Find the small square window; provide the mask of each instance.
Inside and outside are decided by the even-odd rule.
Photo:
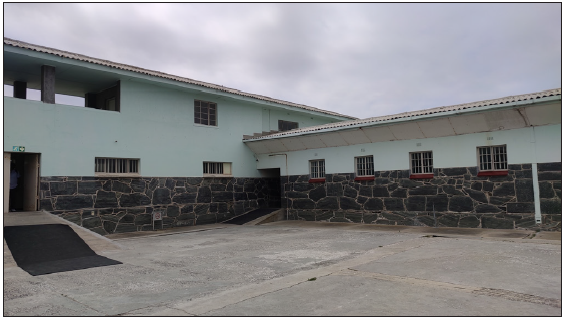
[[[204,102],[206,101],[194,100],[194,123],[197,124],[212,126],[217,126],[217,104],[212,102]]]
[[[323,160],[310,160],[310,178],[313,179],[318,179],[325,178],[325,161]]]
[[[231,168],[232,163],[214,162],[203,162],[203,175],[206,176],[216,177],[217,176],[231,176],[232,174]]]
[[[426,152],[414,152],[410,153],[410,166],[411,174],[433,174],[433,159],[431,150]]]
[[[373,156],[364,156],[360,157],[355,157],[355,172],[357,177],[373,177],[374,175],[374,165]]]
[[[479,171],[507,171],[508,167],[507,162],[507,154],[506,145],[499,145],[501,146],[496,146],[478,147],[478,153]]]
[[[278,120],[278,130],[281,131],[287,131],[291,130],[296,129],[299,127],[299,124],[296,122],[287,121],[283,120]]]
[[[95,157],[95,174],[117,174],[121,175],[126,174],[139,174],[139,159],[113,158],[103,158]]]

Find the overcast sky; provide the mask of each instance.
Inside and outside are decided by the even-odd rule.
[[[4,36],[14,39],[226,86],[253,93],[364,118],[529,93],[561,87],[561,3],[527,4],[202,4],[80,4],[4,3]]]

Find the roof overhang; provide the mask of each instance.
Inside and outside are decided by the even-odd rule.
[[[255,153],[259,154],[268,153],[276,153],[320,148],[344,146],[379,142],[442,137],[479,133],[555,124],[561,124],[561,95],[513,102],[508,104],[487,106],[476,108],[422,114],[399,118],[390,117],[390,119],[364,123],[347,122],[304,128],[295,132],[290,132],[244,140],[245,144]]]

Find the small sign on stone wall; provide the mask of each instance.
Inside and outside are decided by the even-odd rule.
[[[162,210],[155,210],[153,213],[153,221],[162,220]]]

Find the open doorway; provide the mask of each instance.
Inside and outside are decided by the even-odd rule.
[[[262,178],[264,178],[267,183],[268,189],[268,199],[267,206],[270,208],[281,208],[281,187],[280,172],[280,168],[270,168],[268,169],[259,169]]]
[[[39,191],[39,168],[40,154],[34,153],[10,153],[9,174],[5,179],[5,185],[9,186],[8,205],[8,210],[12,212],[23,211],[35,211],[38,209]],[[5,160],[4,166],[7,165]],[[8,180],[7,184],[6,179]]]

